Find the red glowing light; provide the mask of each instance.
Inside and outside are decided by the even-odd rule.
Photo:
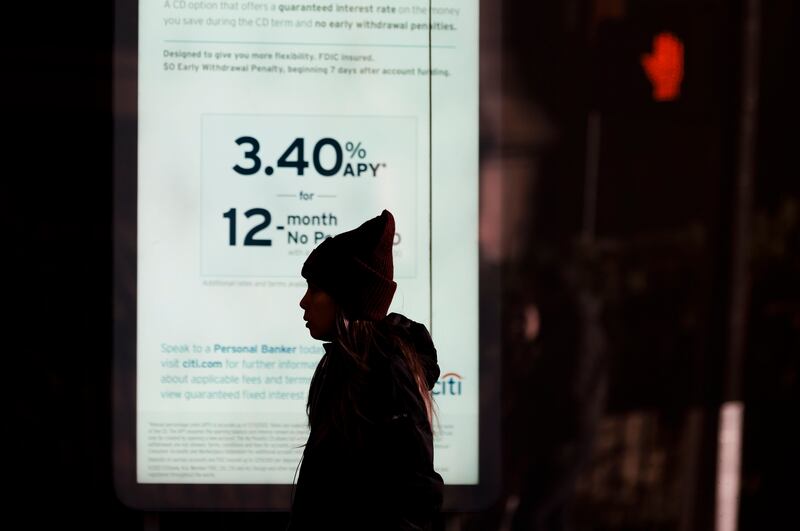
[[[680,87],[684,73],[684,45],[673,33],[663,32],[653,38],[653,52],[642,55],[641,62],[646,74],[653,86],[653,98],[657,101],[671,101],[677,99],[680,93]]]

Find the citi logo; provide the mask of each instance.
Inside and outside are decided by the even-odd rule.
[[[449,372],[440,376],[440,379],[435,384],[432,391],[432,395],[450,395],[457,396],[462,394],[462,383],[463,377],[455,372]]]

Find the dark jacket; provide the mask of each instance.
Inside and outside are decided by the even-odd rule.
[[[350,428],[317,429],[313,423],[305,448],[292,504],[292,515],[288,530],[327,529],[411,530],[430,529],[432,517],[441,510],[443,479],[433,468],[433,440],[426,413],[408,394],[414,384],[402,354],[387,344],[376,353],[370,352],[369,371],[365,380],[358,385],[358,396],[365,418],[350,415],[336,424]],[[342,383],[353,376],[353,370],[340,346],[327,342],[324,354],[316,369],[309,393],[311,405],[323,416],[336,414],[328,406],[342,389]],[[418,352],[425,372],[427,385],[430,390],[440,376],[436,352],[426,327],[397,314],[390,314],[378,325],[386,337],[401,337]]]

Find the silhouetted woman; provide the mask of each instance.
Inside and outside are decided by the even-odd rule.
[[[439,375],[436,351],[426,327],[395,313],[387,314],[394,292],[392,249],[395,227],[393,215],[386,210],[357,228],[322,242],[309,256],[301,271],[309,286],[300,303],[311,336],[324,342],[325,351],[312,378],[307,405],[310,434],[305,446],[293,502],[289,530],[322,529],[431,529],[432,520],[441,508],[443,480],[433,468],[432,420],[434,415],[431,390]]]

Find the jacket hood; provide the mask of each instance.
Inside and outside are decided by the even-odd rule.
[[[430,391],[438,380],[440,375],[440,368],[438,364],[437,353],[430,334],[427,328],[422,324],[409,319],[403,315],[396,313],[390,313],[384,318],[383,323],[392,328],[394,332],[401,336],[407,341],[414,346],[421,358],[426,378],[426,383]]]

